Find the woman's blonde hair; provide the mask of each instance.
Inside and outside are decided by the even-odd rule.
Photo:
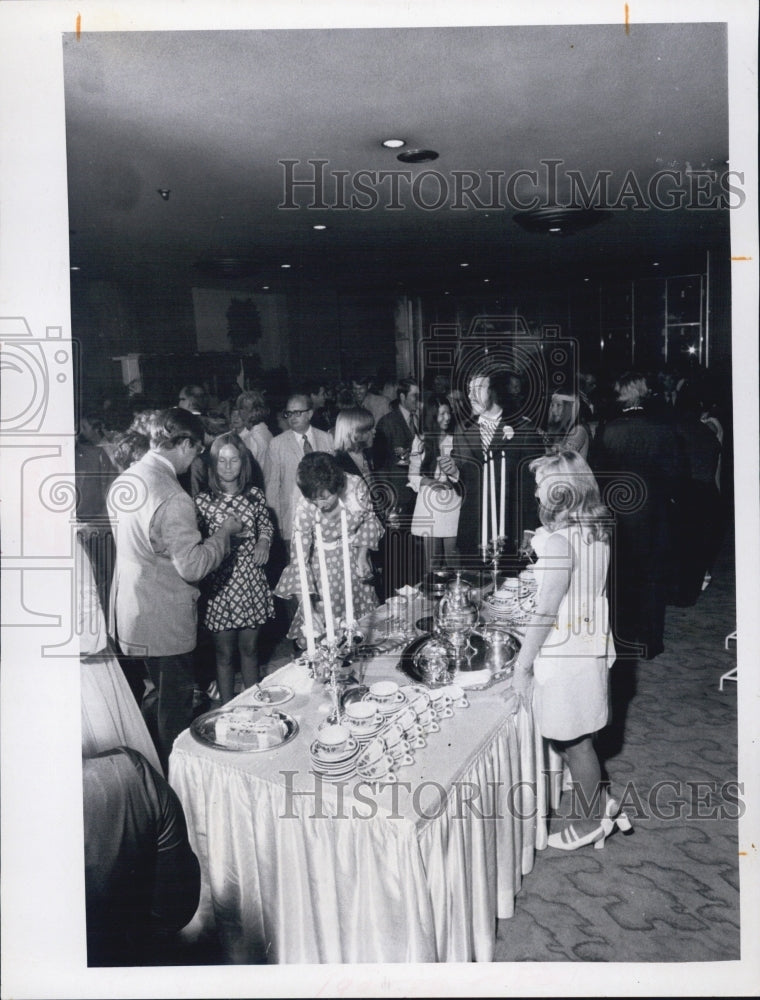
[[[337,415],[334,433],[334,447],[336,451],[355,451],[359,443],[359,439],[374,426],[374,418],[371,412],[364,408],[355,406],[340,411]]]
[[[568,524],[578,524],[588,529],[589,537],[595,540],[607,540],[610,532],[611,516],[606,506],[602,504],[596,478],[585,460],[578,452],[565,449],[540,457],[531,462],[529,467],[538,481],[549,477],[548,504],[542,504],[540,516],[543,524],[552,530]]]

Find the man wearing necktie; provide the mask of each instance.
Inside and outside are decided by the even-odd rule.
[[[502,459],[504,453],[506,535],[508,539],[505,552],[514,554],[521,539],[523,530],[538,527],[538,517],[529,465],[530,461],[544,453],[544,446],[537,429],[526,416],[504,413],[502,401],[508,399],[505,371],[474,375],[468,383],[468,396],[474,420],[456,428],[451,458],[441,461],[441,469],[458,482],[462,496],[457,545],[461,555],[478,556],[482,537],[481,531],[483,468],[489,455],[493,457],[492,468],[496,471],[498,487],[496,491],[497,504],[500,498]],[[490,524],[487,533],[490,541]]]
[[[289,398],[285,411],[289,429],[274,437],[269,444],[265,457],[263,470],[267,503],[276,516],[279,529],[288,553],[291,536],[297,466],[304,455],[316,451],[334,452],[330,434],[311,426],[312,406],[311,401],[306,395],[298,394]]]

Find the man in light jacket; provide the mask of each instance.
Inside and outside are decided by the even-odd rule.
[[[311,419],[313,412],[311,400],[306,395],[298,394],[290,397],[286,405],[285,414],[289,428],[270,440],[264,462],[264,475],[267,503],[276,515],[277,523],[288,553],[291,538],[294,507],[294,497],[298,496],[296,481],[297,467],[304,455],[314,451],[334,453],[332,436],[312,426]]]
[[[177,407],[158,413],[151,428],[150,451],[115,480],[108,494],[108,507],[116,544],[116,563],[112,593],[111,631],[125,655],[143,658],[158,695],[158,754],[165,769],[175,737],[192,722],[194,680],[191,655],[197,643],[197,582],[218,567],[229,551],[230,536],[242,530],[241,521],[230,515],[212,537],[203,541],[197,526],[195,505],[178,481],[178,476],[187,470],[203,445],[204,431],[200,417]]]

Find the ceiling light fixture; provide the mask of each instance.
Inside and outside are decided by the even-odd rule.
[[[397,155],[398,160],[405,163],[416,163],[427,162],[435,160],[439,157],[439,153],[433,150],[427,149],[408,149]]]
[[[461,262],[463,263],[460,263],[460,267],[464,268],[469,267],[469,263],[465,262]]]
[[[206,275],[220,279],[250,277],[258,273],[261,269],[261,263],[249,257],[242,256],[206,254],[194,263],[194,267]]]
[[[314,224],[312,228],[319,231],[327,229],[326,225],[322,224]]]
[[[291,265],[288,263],[284,263],[280,265],[282,269],[287,269],[291,268]]]
[[[157,192],[161,197],[164,201],[168,201],[171,193],[171,189],[157,189]]]
[[[390,138],[382,141],[382,146],[393,149],[402,147],[406,145],[406,140],[395,138]]]
[[[514,219],[522,228],[531,233],[571,235],[592,227],[611,217],[612,212],[603,210],[557,206],[553,206],[515,213]]]

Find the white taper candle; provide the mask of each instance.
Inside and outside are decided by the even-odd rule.
[[[306,641],[307,655],[314,660],[316,649],[310,593],[308,583],[302,534],[299,529],[293,532],[296,553],[301,593],[302,609],[304,621],[304,633]]]
[[[496,463],[492,455],[489,459],[490,469],[490,499],[491,531],[492,539],[495,540],[498,536],[497,512],[496,493]]]
[[[347,513],[345,507],[342,507],[340,512],[341,518],[342,548],[345,594],[345,617],[348,627],[351,628],[354,624],[354,613],[349,540],[348,534]]]
[[[506,537],[505,509],[506,507],[506,456],[504,451],[501,452],[501,469],[500,492],[499,527],[499,537]]]
[[[481,543],[485,555],[488,539],[488,472],[489,466],[487,457],[483,465],[482,492],[481,529]]]
[[[331,602],[323,536],[321,523],[317,522],[315,528],[316,548],[320,574],[320,581],[324,611],[327,643],[331,644],[335,642],[335,631],[333,614]]]

